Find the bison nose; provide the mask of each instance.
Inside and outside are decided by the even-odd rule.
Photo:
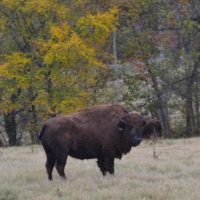
[[[143,138],[134,137],[132,141],[132,146],[137,146],[141,143],[142,139]]]
[[[132,146],[136,146],[140,144],[142,140],[142,135],[141,131],[136,128],[132,128]]]

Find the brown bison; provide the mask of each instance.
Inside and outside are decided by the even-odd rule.
[[[39,138],[46,153],[47,159],[46,164],[46,168],[49,180],[52,180],[52,171],[55,166],[59,175],[65,179],[64,169],[68,155],[75,158],[82,159],[97,159],[97,164],[104,176],[107,172],[114,175],[114,159],[117,158],[121,159],[122,155],[128,153],[131,149],[131,147],[139,145],[142,140],[143,129],[145,128],[145,121],[142,116],[136,113],[129,112],[121,106],[115,104],[113,105],[100,105],[85,109],[69,115],[52,118],[45,123],[39,135]]]
[[[162,137],[162,126],[160,120],[156,119],[157,118],[146,117],[145,120],[146,124],[143,130],[143,138],[147,138],[148,139]]]

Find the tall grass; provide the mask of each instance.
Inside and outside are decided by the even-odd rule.
[[[115,160],[115,176],[109,176],[103,177],[98,168],[95,160],[86,160],[82,161],[68,157],[68,162],[65,170],[67,177],[67,181],[63,182],[58,175],[56,171],[53,172],[54,181],[48,182],[44,165],[46,158],[43,149],[39,146],[34,146],[33,153],[31,147],[15,147],[0,149],[0,200],[30,200],[34,199],[41,200],[110,200],[178,200],[196,200],[200,199],[200,138],[190,138],[192,139],[168,140],[160,141],[156,146],[156,150],[158,155],[158,159],[153,159],[153,146],[147,142],[143,142],[139,147],[133,148],[131,152],[125,156],[120,160]]]

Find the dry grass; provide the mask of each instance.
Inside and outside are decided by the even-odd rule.
[[[115,177],[110,176],[102,177],[95,160],[88,160],[82,161],[70,158],[68,159],[68,163],[65,170],[68,178],[66,182],[61,181],[56,172],[53,173],[54,181],[49,183],[44,167],[45,159],[45,155],[43,149],[38,146],[34,146],[34,152],[31,151],[31,147],[17,147],[0,149],[0,200],[13,200],[17,199],[22,200],[75,200],[113,200],[130,200],[196,200],[200,198],[200,138],[190,138],[192,139],[170,140],[165,140],[161,141],[157,144],[156,149],[159,154],[158,160],[153,158],[152,145],[146,142],[142,143],[139,147],[132,149],[131,153],[123,157],[121,161],[117,160],[115,163]]]

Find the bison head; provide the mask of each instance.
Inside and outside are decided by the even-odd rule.
[[[146,124],[143,130],[143,138],[152,138],[161,137],[162,135],[162,128],[160,120],[153,118],[147,117],[146,119],[145,117]]]
[[[143,131],[143,127],[144,127],[146,123],[142,116],[136,113],[135,113],[129,112],[131,113],[124,114],[122,117],[121,115],[119,120],[118,127],[118,128],[121,134],[123,134],[123,137],[125,137],[130,141],[131,145],[132,146],[136,146],[140,144],[143,138],[143,134],[142,136]]]

